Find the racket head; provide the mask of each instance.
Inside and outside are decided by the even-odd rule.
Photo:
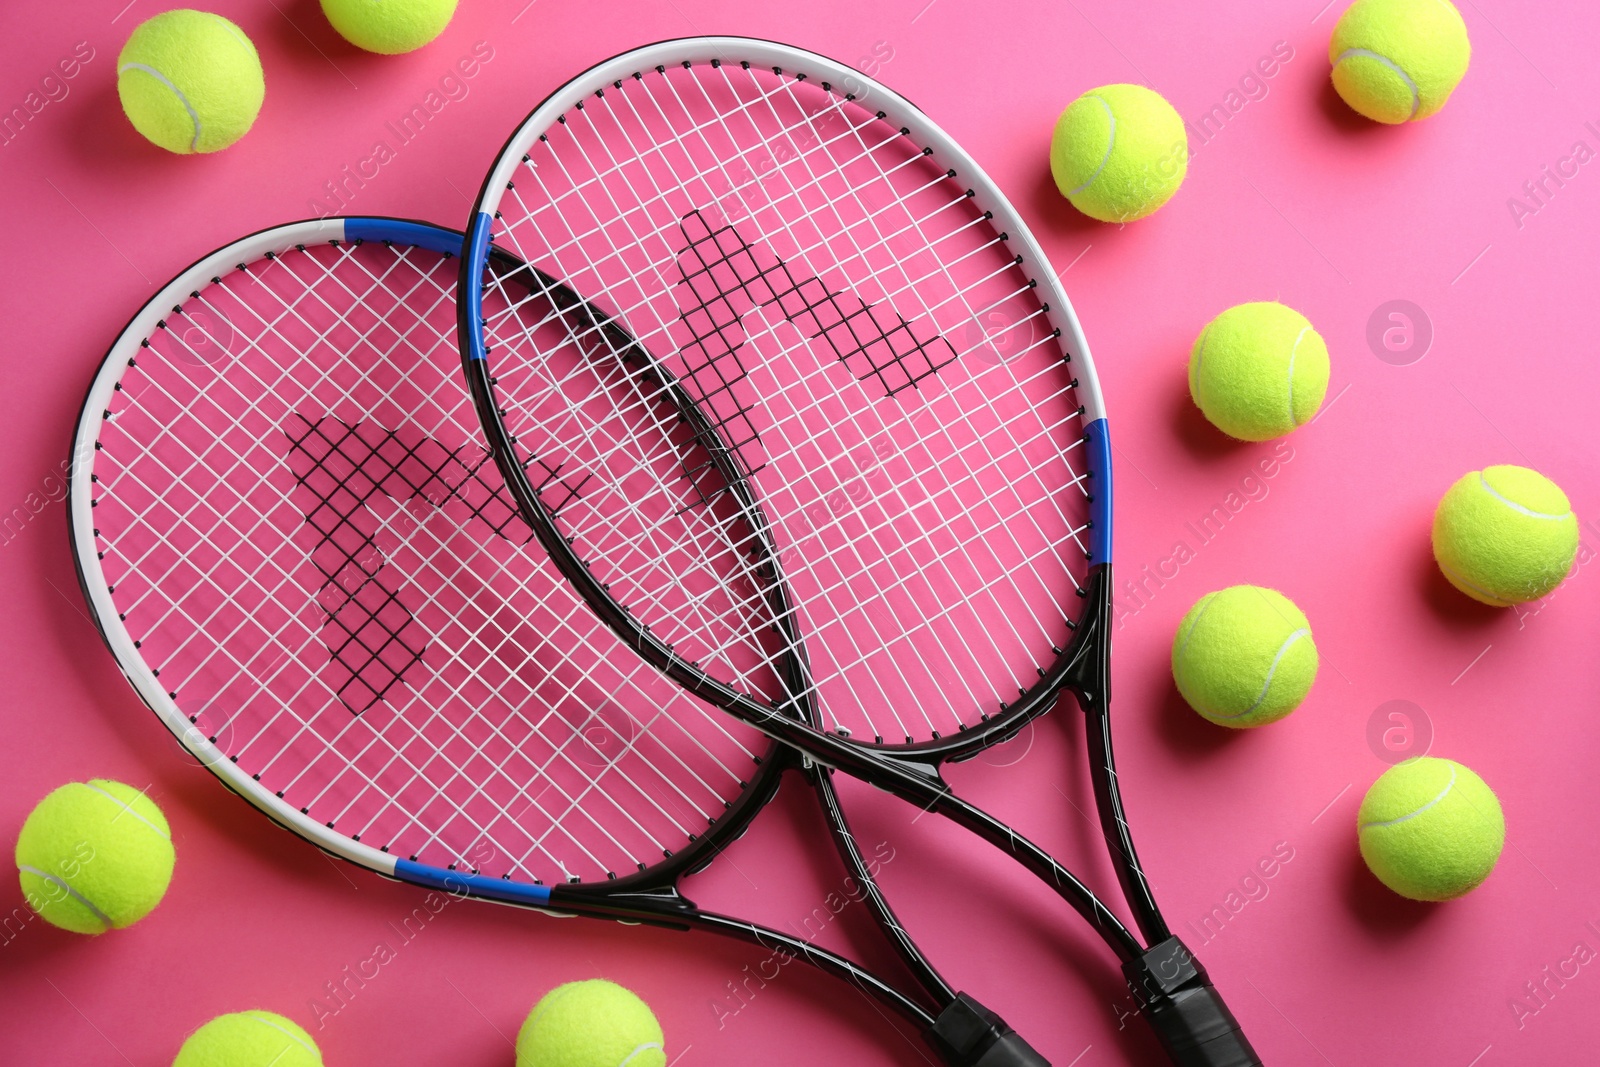
[[[238,795],[325,851],[387,876],[509,903],[632,916],[639,908],[608,903],[614,895],[669,888],[738,835],[770,796],[786,763],[761,736],[710,711],[638,660],[574,597],[528,534],[480,444],[477,420],[457,372],[454,291],[461,233],[404,219],[352,218],[301,221],[260,231],[205,256],[165,285],[127,324],[91,384],[74,437],[68,520],[77,573],[97,627],[134,690],[183,745]]]
[[[462,352],[507,487],[562,568],[616,630],[676,677],[751,720],[797,696],[790,687],[753,684],[734,649],[761,642],[772,677],[784,677],[784,662],[806,664],[816,724],[870,746],[961,759],[1005,738],[1052,705],[1063,686],[1083,690],[1103,684],[1109,593],[1111,470],[1104,406],[1083,332],[1053,270],[1003,194],[948,136],[906,100],[851,68],[789,46],[741,38],[701,38],[650,45],[599,64],[549,96],[511,137],[481,190],[463,263]],[[758,511],[713,522],[722,549],[701,561],[747,613],[743,626],[705,627],[666,567],[653,586],[640,580],[640,559],[611,550],[622,515],[581,528],[523,475],[552,450],[601,481],[618,470],[618,449],[579,448],[547,417],[549,391],[536,404],[515,391],[557,355],[597,338],[600,361],[632,360],[636,373],[621,421],[645,411],[661,443],[673,416],[706,422],[749,480]],[[547,345],[473,306],[496,289],[476,260],[493,239],[596,307],[609,325]],[[706,489],[703,463],[663,471],[657,502],[737,497],[738,476]],[[773,586],[784,586],[799,640],[787,638]],[[779,562],[785,579],[759,578],[767,558]],[[661,388],[678,382],[693,412]],[[635,433],[635,456],[654,451]]]

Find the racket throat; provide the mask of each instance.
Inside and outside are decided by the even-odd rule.
[[[1064,657],[1058,669],[1062,672],[1065,687],[1075,695],[1081,707],[1086,709],[1092,704],[1109,705],[1111,676],[1110,669],[1111,635],[1113,618],[1112,567],[1108,562],[1091,567],[1082,591],[1088,606],[1079,622],[1072,653]]]
[[[1033,1049],[996,1014],[965,993],[958,993],[955,998],[939,1015],[927,1035],[929,1043],[951,1067],[1048,1067],[1049,1061]]]
[[[700,911],[694,903],[673,887],[609,893],[600,898],[588,893],[569,891],[566,886],[551,886],[549,903],[563,913],[607,918],[627,924],[650,925],[682,930],[691,929]]]

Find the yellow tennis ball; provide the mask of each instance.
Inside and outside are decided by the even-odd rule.
[[[1229,436],[1248,441],[1262,441],[1285,435],[1311,419],[1320,408],[1328,386],[1330,365],[1327,347],[1322,337],[1301,313],[1273,301],[1241,304],[1225,310],[1204,327],[1192,347],[1189,364],[1189,383],[1192,399],[1210,421]]]
[[[1436,509],[1432,531],[1433,554],[1445,576],[1458,590],[1484,603],[1499,607],[1536,600],[1553,591],[1572,569],[1578,545],[1578,526],[1567,496],[1552,481],[1537,472],[1519,466],[1499,465],[1466,474],[1449,488]]]
[[[1302,703],[1315,681],[1319,659],[1308,620],[1294,603],[1274,589],[1242,584],[1205,595],[1183,616],[1172,645],[1172,672],[1179,691],[1194,710],[1213,723],[1234,728],[1256,727],[1284,718]]]
[[[1468,68],[1471,50],[1467,30],[1459,11],[1447,0],[1357,0],[1343,14],[1334,28],[1329,48],[1333,85],[1347,104],[1363,116],[1382,123],[1397,124],[1431,116],[1443,107]]]
[[[1168,102],[1154,91],[1137,84],[1112,84],[1088,91],[1067,107],[1056,123],[1051,140],[1050,165],[1057,188],[1081,212],[1103,222],[1127,222],[1147,217],[1167,202],[1181,185],[1187,170],[1188,144],[1184,122]]]
[[[1497,797],[1478,775],[1458,762],[1422,756],[1394,766],[1377,779],[1366,794],[1358,812],[1358,833],[1361,855],[1374,875],[1397,894],[1419,901],[1443,901],[1461,896],[1483,883],[1495,866],[1506,838],[1504,816]]]
[[[137,26],[118,57],[118,92],[124,110],[134,127],[151,142],[179,154],[215,152],[237,142],[251,127],[263,104],[265,88],[262,66],[254,45],[237,25],[219,15],[180,8],[159,14]]]
[[[185,1041],[173,1063],[173,1067],[321,1067],[323,1059],[314,1041],[306,1031],[284,1016],[265,1011],[253,1010],[219,1016],[204,1024]]]
[[[151,912],[165,895],[176,861],[168,823],[156,804],[132,786],[98,778],[85,783],[71,783],[54,790],[36,806],[23,825],[14,851],[22,890],[31,908],[54,926],[90,935],[128,926]]]
[[[538,1002],[520,1029],[516,1044],[516,1067],[665,1067],[664,1034],[651,1009],[636,995],[620,985],[601,979],[566,983],[553,989]]]
[[[431,42],[443,32],[456,10],[458,0],[321,0],[321,6],[330,23],[349,42],[367,51],[392,55],[413,51]]]

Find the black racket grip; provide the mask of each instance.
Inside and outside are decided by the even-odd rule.
[[[1177,937],[1170,937],[1123,966],[1123,971],[1144,1015],[1173,1064],[1179,1067],[1263,1067],[1261,1062],[1233,1015],[1211,983],[1204,968]]]
[[[927,1035],[929,1043],[951,1067],[1050,1067],[1049,1061],[1034,1050],[997,1015],[966,994],[958,993],[955,1000],[939,1014]]]

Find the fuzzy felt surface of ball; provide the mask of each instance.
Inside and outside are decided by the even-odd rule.
[[[1360,807],[1357,820],[1360,852],[1371,872],[1396,893],[1417,901],[1442,901],[1460,897],[1480,885],[1493,870],[1504,844],[1506,828],[1500,801],[1482,778],[1462,764],[1447,759],[1420,757],[1392,766],[1370,787]]]
[[[1317,674],[1319,657],[1306,615],[1290,600],[1277,590],[1251,585],[1237,585],[1202,596],[1181,620],[1173,641],[1171,658],[1173,678],[1180,693],[1196,712],[1213,723],[1232,728],[1250,728],[1277,721],[1294,711],[1308,695]]]
[[[457,0],[321,0],[322,9],[331,24],[349,42],[367,51],[391,55],[411,52],[433,41],[444,31],[456,11]]]
[[[117,63],[117,91],[125,113],[137,131],[156,145],[178,154],[211,153],[233,145],[249,131],[261,110],[266,92],[262,64],[254,44],[236,24],[218,14],[177,8],[154,16],[137,26],[120,52]]]
[[[1259,442],[1283,436],[1309,421],[1320,409],[1327,391],[1332,366],[1325,341],[1303,314],[1278,302],[1249,302],[1224,310],[1202,329],[1190,351],[1188,374],[1191,397],[1208,420],[1225,433],[1240,440]]]
[[[218,1016],[197,1029],[184,1043],[171,1067],[322,1067],[323,1058],[315,1042],[305,1030],[288,1018],[268,1011],[252,1010]]]
[[[1145,218],[1169,201],[1181,185],[1187,172],[1188,142],[1184,122],[1170,104],[1156,92],[1137,84],[1112,84],[1090,90],[1076,99],[1059,117],[1052,134],[1050,150],[1051,173],[1060,192],[1082,213],[1101,221],[1121,223]]]
[[[517,1067],[665,1067],[664,1034],[649,1006],[633,992],[604,978],[564,983],[542,997],[523,1024],[516,1041]]]
[[[1531,469],[1512,465],[1498,465],[1471,472],[1454,482],[1436,508],[1432,530],[1433,554],[1443,574],[1456,589],[1485,604],[1500,607],[1536,600],[1551,593],[1571,571],[1578,549],[1578,524],[1566,494],[1551,480]]]
[[[158,806],[135,787],[105,779],[63,785],[42,799],[25,821],[16,844],[15,858],[24,897],[36,913],[56,927],[79,933],[96,934],[129,926],[151,912],[163,898],[174,872],[175,857],[170,828]]]
[[[1367,118],[1386,124],[1398,124],[1428,118],[1442,109],[1465,74],[1470,61],[1471,48],[1466,26],[1457,8],[1446,0],[1357,0],[1340,17],[1330,40],[1329,52],[1334,88],[1350,107]]]

